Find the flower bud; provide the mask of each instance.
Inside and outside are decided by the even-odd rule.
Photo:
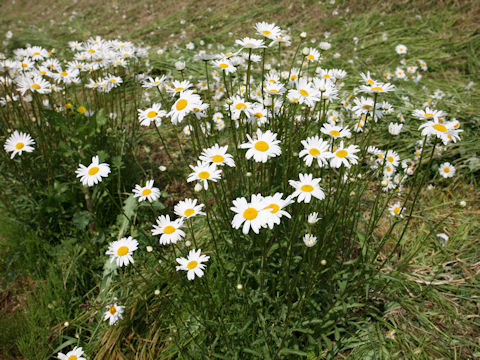
[[[322,259],[320,263],[321,265],[325,266],[327,263],[327,261],[323,259]]]
[[[226,102],[226,104],[231,105],[233,104],[233,101],[231,99],[227,99]]]
[[[302,49],[302,54],[305,56],[309,55],[310,51],[309,48],[306,47]]]
[[[160,294],[160,290],[158,289],[157,288],[154,292],[154,295],[158,296]]]
[[[304,39],[305,37],[306,39],[307,33],[306,32],[302,32],[301,34],[300,32],[300,38]]]
[[[199,183],[197,183],[194,188],[195,193],[196,192],[200,192],[202,189],[203,188],[201,184]]]
[[[177,61],[176,63],[175,61],[175,66],[176,70],[181,71],[183,71],[185,68],[185,62],[181,61]]]
[[[146,249],[146,251],[150,253],[151,252],[153,251],[153,247],[151,246],[147,246]]]

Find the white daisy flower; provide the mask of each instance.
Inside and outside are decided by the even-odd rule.
[[[213,67],[223,70],[221,71],[225,71],[226,74],[228,74],[236,72],[237,69],[236,68],[229,59],[225,58],[221,59],[212,61],[212,66],[215,66]]]
[[[436,234],[436,236],[438,239],[438,240],[442,246],[446,246],[448,241],[449,241],[449,236],[447,234],[443,233],[440,233]]]
[[[400,44],[396,46],[395,50],[399,55],[403,55],[407,53],[407,47],[405,45],[401,44]]]
[[[160,244],[164,245],[166,244],[175,243],[179,240],[185,237],[185,232],[180,229],[184,226],[182,217],[171,222],[169,215],[161,215],[156,219],[157,225],[153,225],[152,234],[155,235],[161,235],[160,240]]]
[[[338,147],[334,148],[331,158],[330,162],[330,166],[334,168],[340,168],[343,164],[346,168],[350,168],[352,164],[358,164],[358,156],[355,155],[356,152],[361,151],[357,145],[349,145],[348,147],[344,147],[343,140]]]
[[[446,146],[450,141],[457,142],[460,138],[459,133],[463,131],[463,130],[453,128],[452,122],[446,122],[442,123],[437,120],[439,119],[435,119],[432,121],[428,121],[419,126],[419,130],[422,130],[421,135],[424,136],[430,135],[429,136],[435,135],[438,139],[439,137]]]
[[[396,216],[403,217],[403,215],[402,214],[405,209],[402,209],[400,202],[396,202],[389,207],[389,211],[392,216]]]
[[[399,123],[390,123],[388,129],[389,133],[394,136],[399,135],[403,126],[403,124]]]
[[[322,201],[325,197],[323,190],[319,185],[321,178],[313,178],[313,174],[299,174],[299,181],[289,180],[290,185],[295,188],[295,192],[291,195],[291,199],[297,197],[297,202],[301,202],[310,203],[312,196]]]
[[[217,169],[216,164],[214,163],[210,163],[202,161],[197,161],[197,166],[190,165],[190,168],[194,171],[187,177],[187,182],[191,182],[196,180],[203,184],[204,189],[208,191],[208,181],[216,182],[217,180],[221,178],[221,170]]]
[[[351,135],[351,131],[346,127],[339,126],[332,124],[328,123],[324,123],[320,131],[325,134],[335,139],[339,138],[350,137]]]
[[[123,319],[124,306],[119,306],[116,302],[113,304],[105,306],[108,310],[104,313],[104,321],[108,320],[110,326],[115,324],[121,319]]]
[[[138,119],[141,125],[144,126],[150,126],[151,122],[155,121],[155,122],[157,126],[161,125],[161,119],[167,115],[166,111],[160,109],[162,104],[158,103],[154,103],[151,107],[144,110],[140,109],[138,109]]]
[[[314,106],[316,102],[320,101],[320,93],[311,83],[310,84],[306,78],[302,78],[295,81],[295,89],[288,90],[288,98],[292,99],[301,104],[305,104],[309,106]]]
[[[35,142],[30,135],[22,132],[15,130],[13,134],[7,139],[4,145],[5,152],[12,152],[11,159],[13,159],[17,154],[20,155],[24,152],[32,152],[34,149],[33,144],[34,146]]]
[[[301,141],[301,143],[304,147],[304,149],[300,151],[299,156],[300,158],[304,157],[303,161],[304,160],[307,166],[311,166],[314,159],[316,159],[318,163],[319,167],[323,167],[327,165],[331,154],[328,150],[328,142],[324,140],[318,136],[314,136]]]
[[[306,246],[309,247],[313,247],[317,242],[317,237],[314,236],[310,234],[305,234],[303,238],[303,240]]]
[[[280,220],[282,216],[289,218],[291,218],[291,215],[283,209],[290,204],[294,202],[288,196],[286,199],[282,199],[283,195],[282,193],[276,193],[272,196],[268,196],[263,199],[267,205],[264,209],[270,210],[271,214],[267,219],[267,225],[271,230],[275,224],[280,224]]]
[[[318,216],[318,212],[313,212],[309,214],[307,218],[307,222],[309,225],[313,225],[317,223],[320,219]]]
[[[261,36],[265,36],[269,39],[274,39],[279,36],[281,35],[281,29],[273,23],[260,22],[255,24],[255,29]]]
[[[139,198],[138,200],[139,202],[147,200],[150,202],[152,202],[156,200],[160,197],[160,192],[159,188],[153,187],[154,181],[155,180],[150,180],[148,181],[147,181],[145,186],[143,187],[137,184],[133,190],[134,196],[135,198]]]
[[[400,161],[400,157],[397,152],[396,152],[392,150],[388,150],[385,156],[387,163],[393,166],[393,167],[397,167],[399,165]]]
[[[257,129],[256,136],[255,140],[247,133],[248,142],[240,145],[239,148],[244,149],[248,149],[245,156],[248,160],[253,157],[256,162],[261,162],[265,163],[269,158],[279,156],[281,153],[281,149],[278,145],[280,142],[280,140],[276,140],[277,135],[269,130],[263,132],[259,129]]]
[[[130,236],[113,242],[109,244],[109,247],[105,254],[111,256],[111,262],[116,261],[117,266],[121,267],[125,265],[126,266],[130,263],[134,263],[132,255],[134,251],[138,249],[138,242]]]
[[[240,40],[238,38],[235,42],[236,44],[241,46],[243,48],[255,49],[260,48],[265,48],[264,41],[260,39],[256,39],[247,37],[244,38]]]
[[[84,353],[82,347],[76,347],[76,345],[73,349],[66,354],[64,354],[60,352],[57,354],[57,358],[60,360],[86,360],[86,358],[82,356]]]
[[[203,150],[199,158],[202,162],[209,162],[218,166],[227,165],[231,167],[235,167],[235,163],[232,155],[227,153],[228,145],[220,147],[217,143],[211,147]]]
[[[187,280],[192,280],[196,277],[194,276],[201,277],[204,275],[204,270],[206,266],[204,263],[208,261],[210,257],[205,255],[201,255],[201,249],[196,250],[192,249],[189,253],[187,258],[177,258],[176,260],[180,265],[176,266],[177,271],[181,270],[183,271],[187,271]]]
[[[237,230],[243,223],[242,232],[247,235],[250,229],[251,228],[255,233],[259,233],[260,228],[267,226],[268,219],[272,214],[270,209],[265,209],[269,205],[260,194],[252,194],[250,204],[244,197],[233,200],[233,204],[234,206],[229,209],[236,213],[232,221],[232,227]]]
[[[442,163],[439,167],[439,171],[440,175],[444,178],[450,178],[454,176],[456,171],[455,167],[451,164],[448,162],[444,162],[446,163]]]
[[[92,157],[92,163],[87,167],[82,164],[79,164],[80,167],[76,170],[77,177],[80,177],[80,180],[84,186],[88,186],[90,187],[97,183],[101,182],[103,177],[107,177],[110,172],[110,166],[106,163],[99,163],[99,159],[97,154],[97,156]]]
[[[205,212],[201,211],[205,204],[201,204],[197,205],[197,199],[193,199],[187,198],[186,199],[177,203],[174,208],[174,212],[177,216],[185,218],[189,218],[194,217],[198,215],[206,215]]]
[[[198,108],[201,107],[202,103],[200,96],[198,94],[194,94],[192,90],[187,90],[181,92],[178,100],[172,105],[171,110],[167,115],[171,117],[172,123],[176,125],[182,121],[184,117],[194,110],[194,108]]]

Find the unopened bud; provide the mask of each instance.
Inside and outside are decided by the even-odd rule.
[[[147,246],[146,249],[147,252],[152,252],[153,251],[153,247],[151,246]]]
[[[180,61],[176,61],[178,62],[175,62],[175,66],[176,70],[181,71],[183,71],[185,68],[185,62]]]
[[[196,192],[200,192],[202,190],[203,186],[199,183],[197,183],[194,188],[195,193]]]
[[[327,261],[323,259],[322,259],[320,263],[321,265],[325,266],[327,263]]]
[[[305,47],[304,49],[303,47],[302,54],[305,56],[309,55],[310,51],[309,48]]]
[[[306,32],[302,32],[301,34],[300,32],[300,38],[304,39],[305,37],[306,39],[307,33]]]

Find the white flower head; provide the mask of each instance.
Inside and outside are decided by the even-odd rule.
[[[101,182],[103,177],[107,177],[110,172],[110,166],[106,163],[99,163],[99,159],[98,155],[92,157],[92,163],[87,167],[82,164],[78,165],[80,166],[76,171],[77,177],[80,177],[80,180],[84,186],[88,186],[90,187],[97,183]]]
[[[196,277],[194,276],[201,277],[204,275],[204,270],[206,266],[204,263],[208,261],[210,257],[205,255],[201,255],[201,249],[196,250],[192,249],[189,253],[187,258],[177,258],[176,260],[180,265],[176,266],[177,271],[181,270],[183,271],[187,271],[187,280],[192,280]]]
[[[256,134],[256,139],[252,138],[249,134],[247,134],[248,142],[241,144],[238,148],[244,149],[248,149],[245,156],[248,160],[253,157],[256,162],[261,162],[265,163],[269,158],[279,156],[281,153],[281,149],[279,145],[280,141],[276,139],[277,135],[269,130],[263,132],[258,128]]]
[[[154,235],[161,235],[159,242],[163,245],[173,243],[175,243],[179,240],[185,237],[185,232],[180,229],[184,226],[182,217],[171,222],[169,215],[161,215],[156,220],[157,224],[153,226],[152,233]]]
[[[325,197],[323,190],[319,185],[321,178],[313,178],[313,174],[299,174],[299,181],[289,180],[289,184],[295,188],[295,192],[290,196],[293,198],[297,197],[297,202],[301,202],[310,203],[312,196],[322,201]]]
[[[116,261],[117,266],[121,267],[130,263],[134,263],[132,255],[134,251],[138,249],[138,242],[130,236],[113,242],[109,244],[109,247],[105,254],[111,256],[111,262]]]
[[[12,152],[11,157],[12,160],[16,154],[21,155],[23,151],[28,152],[32,152],[34,149],[33,144],[34,146],[35,142],[30,135],[22,132],[15,130],[13,134],[7,139],[4,145],[4,149],[8,152]]]
[[[137,184],[133,190],[134,196],[140,202],[147,200],[150,202],[152,202],[156,200],[160,197],[160,189],[153,186],[154,182],[154,180],[150,180],[148,181],[147,181],[145,186],[143,187]]]

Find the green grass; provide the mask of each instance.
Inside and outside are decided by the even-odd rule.
[[[230,44],[242,34],[251,34],[252,25],[257,21],[273,21],[284,27],[291,26],[293,37],[306,30],[311,38],[321,40],[325,31],[332,32],[329,40],[342,57],[338,60],[328,59],[324,66],[345,68],[350,75],[367,70],[394,70],[398,60],[393,49],[398,42],[407,45],[412,58],[423,58],[431,69],[419,85],[405,84],[406,88],[417,92],[416,103],[421,104],[430,98],[435,88],[449,94],[437,105],[461,121],[465,139],[450,154],[460,174],[452,184],[444,183],[423,194],[420,213],[415,220],[415,230],[409,233],[404,245],[405,273],[384,273],[390,284],[375,302],[384,304],[373,319],[358,318],[356,336],[340,341],[344,349],[337,357],[355,359],[467,359],[480,357],[480,328],[479,287],[480,273],[478,235],[480,224],[478,177],[480,166],[480,151],[476,135],[480,129],[480,72],[479,3],[474,1],[454,2],[403,1],[388,3],[368,1],[339,2],[335,5],[310,1],[293,2],[263,1],[217,1],[213,3],[193,1],[118,1],[118,13],[111,2],[73,1],[52,2],[17,1],[0,4],[2,15],[0,31],[13,30],[14,38],[8,45],[8,51],[28,43],[60,48],[70,40],[83,40],[90,36],[99,35],[109,38],[118,36],[155,47],[172,46],[176,42],[183,49],[186,42],[193,41],[197,46],[200,40]],[[6,210],[2,210],[0,222],[2,297],[0,322],[0,354],[2,358],[47,358],[60,350],[49,341],[60,338],[64,347],[75,343],[75,334],[86,330],[89,319],[83,319],[64,330],[63,323],[82,314],[81,304],[92,307],[93,296],[88,292],[101,277],[84,264],[91,264],[94,248],[84,251],[71,239],[63,239],[60,245],[52,246],[10,219]],[[441,247],[431,233],[445,232],[451,237],[446,247]],[[425,246],[420,250],[409,246],[409,241],[420,235],[424,237]],[[395,339],[386,339],[385,333],[396,329]],[[180,56],[190,59],[193,53],[182,49]],[[476,83],[469,92],[464,89],[470,80]],[[347,60],[358,55],[359,61],[352,65]],[[339,4],[339,17],[330,15]],[[458,204],[461,200],[468,202],[465,209]],[[355,47],[352,39],[355,35],[360,40]],[[389,36],[387,42],[381,39],[383,32]],[[94,262],[93,269],[101,269],[101,264]],[[119,334],[106,334],[107,340]],[[186,31],[184,39],[180,39],[182,29]],[[179,55],[173,53],[167,56],[173,59]],[[186,25],[179,24],[182,19],[188,20]],[[18,240],[19,236],[23,239],[21,249]],[[164,60],[154,57],[151,62]],[[74,10],[77,14],[69,21]]]

